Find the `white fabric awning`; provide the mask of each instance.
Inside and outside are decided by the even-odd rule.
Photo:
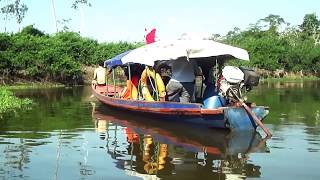
[[[243,49],[224,44],[210,40],[173,40],[171,41],[158,41],[151,44],[148,44],[133,50],[122,58],[121,60],[123,64],[128,63],[138,63],[153,66],[155,61],[160,60],[175,60],[181,57],[196,58],[212,57],[219,56],[223,56],[232,57],[244,60],[249,60],[249,56],[247,51]]]

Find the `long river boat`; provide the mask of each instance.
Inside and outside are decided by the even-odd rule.
[[[165,121],[177,121],[183,123],[191,123],[216,128],[225,128],[234,131],[255,131],[259,125],[265,131],[267,135],[271,135],[269,131],[265,128],[262,122],[269,112],[269,108],[265,106],[259,106],[254,103],[246,101],[246,93],[259,84],[259,75],[251,69],[232,66],[225,66],[226,62],[232,60],[249,60],[249,56],[246,50],[209,40],[176,40],[172,41],[160,41],[145,45],[136,49],[125,52],[105,61],[104,66],[109,69],[110,74],[108,75],[106,85],[102,85],[92,84],[92,91],[96,98],[105,105],[120,110],[119,112],[136,113]],[[170,67],[167,62],[177,61],[183,58],[196,62],[200,70],[200,76],[197,76],[195,83],[196,95],[194,102],[187,103],[167,101],[166,96],[165,86],[170,78]],[[141,70],[137,78],[134,71],[138,69]]]

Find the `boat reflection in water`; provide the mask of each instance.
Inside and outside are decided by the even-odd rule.
[[[105,107],[100,107],[92,114],[96,129],[99,133],[101,139],[106,140],[105,148],[107,152],[115,161],[116,167],[125,170],[128,175],[136,176],[145,179],[156,179],[160,178],[169,179],[199,179],[217,178],[221,179],[253,177],[260,177],[260,166],[253,164],[249,161],[249,154],[255,152],[268,152],[266,145],[266,139],[262,139],[260,135],[256,132],[233,133],[223,130],[211,129],[191,126],[173,122],[161,122],[150,119],[141,119],[141,117],[128,116],[128,114],[119,115],[119,111],[114,111]]]

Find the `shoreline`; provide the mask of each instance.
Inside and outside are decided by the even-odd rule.
[[[292,82],[309,81],[316,81],[320,80],[320,77],[312,76],[306,76],[304,77],[284,77],[280,78],[270,77],[264,78],[260,78],[260,82]]]
[[[17,83],[2,85],[2,87],[5,87],[11,90],[24,89],[34,89],[47,88],[51,88],[66,87],[66,85],[59,83],[44,83],[40,82],[42,83],[29,82],[19,83],[19,82]]]
[[[90,81],[85,81],[85,83],[77,85],[68,85],[57,82],[43,82],[23,81],[23,83],[19,82],[14,83],[10,84],[0,85],[3,87],[5,87],[12,90],[19,89],[29,89],[48,88],[68,87],[83,86],[87,86],[91,84],[87,82],[92,82]],[[261,77],[260,80],[261,83],[270,82],[292,82],[311,81],[319,81],[320,79],[320,77],[312,76],[306,76],[304,77],[279,77],[281,78],[269,77],[265,78]]]

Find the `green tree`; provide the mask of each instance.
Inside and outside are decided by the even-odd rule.
[[[285,23],[286,23],[284,19],[278,15],[270,14],[270,15],[262,19],[260,19],[260,21],[268,23],[269,28],[268,26],[269,31],[274,32],[278,32],[279,26],[280,26]]]
[[[91,3],[87,0],[75,0],[71,7],[76,10],[79,9],[80,6],[80,33],[84,33],[85,26],[84,23],[85,25],[84,20],[84,15],[83,6],[87,6],[91,7]]]
[[[11,17],[15,17],[16,20],[19,25],[19,27],[23,20],[25,16],[25,15],[28,10],[28,8],[25,4],[21,3],[21,0],[14,0],[14,2],[10,2],[6,5],[3,7],[1,7],[1,13],[5,14],[6,20]],[[5,30],[6,32],[6,28],[5,26]]]
[[[304,39],[311,38],[315,41],[314,42],[315,45],[320,43],[320,21],[316,15],[317,14],[313,13],[311,14],[307,14],[304,16],[303,23],[298,27],[301,29],[302,33],[302,38]]]
[[[44,36],[45,34],[45,33],[41,31],[34,27],[34,25],[31,25],[24,27],[21,31],[20,33],[22,34],[36,36]]]
[[[75,0],[72,5],[71,8],[76,9],[78,9],[80,4],[86,5],[90,7],[91,7],[91,4],[89,0]]]
[[[320,20],[319,22],[318,18],[315,13],[311,13],[313,14],[307,14],[305,15],[302,23],[299,27],[302,31],[304,33],[308,35],[309,36],[311,36],[317,33],[319,30],[320,24]]]

